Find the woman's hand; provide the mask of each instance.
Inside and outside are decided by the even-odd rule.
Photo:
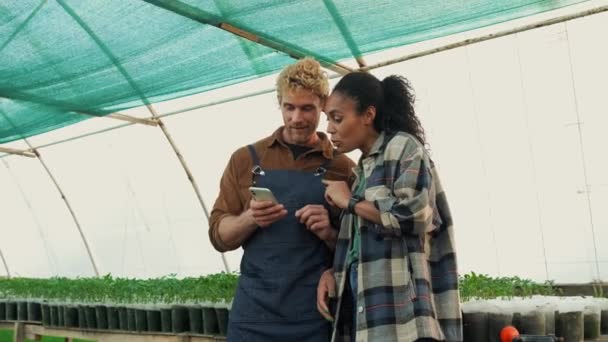
[[[323,317],[329,321],[333,321],[332,313],[330,311],[328,305],[330,298],[335,298],[335,291],[336,283],[335,278],[333,272],[333,268],[330,268],[323,273],[319,281],[317,292],[317,308],[319,312]]]
[[[303,224],[322,241],[329,242],[333,242],[334,247],[337,236],[337,231],[331,226],[329,214],[326,208],[322,205],[309,204],[299,209],[295,213],[295,215],[299,220]]]
[[[342,181],[335,181],[323,180],[322,182],[326,185],[325,198],[330,205],[343,209],[347,208],[349,201],[351,197],[351,192],[346,182]]]

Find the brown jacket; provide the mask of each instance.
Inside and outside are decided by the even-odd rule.
[[[313,172],[328,159],[333,159],[324,178],[330,180],[343,180],[352,183],[352,169],[355,165],[351,159],[344,155],[336,155],[330,142],[325,134],[318,132],[319,139],[317,145],[311,150],[304,153],[294,160],[292,152],[282,139],[282,126],[271,135],[253,144],[263,169],[301,170]],[[251,196],[248,189],[252,184],[253,176],[252,172],[253,162],[247,146],[240,148],[233,153],[221,179],[219,195],[215,203],[210,217],[209,230],[210,241],[217,250],[223,252],[230,249],[222,243],[218,233],[219,222],[225,217],[230,215],[237,216],[247,209]],[[333,212],[329,214],[334,218],[340,213]]]

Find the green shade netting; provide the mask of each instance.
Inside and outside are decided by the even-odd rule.
[[[539,1],[521,0],[464,0],[460,1],[428,0],[378,1],[348,0],[312,0],[272,1],[220,0],[181,1],[93,0],[2,0],[0,4],[0,144],[59,128],[88,118],[222,87],[273,73],[294,61],[289,55],[241,38],[214,26],[224,22],[256,34],[301,55],[311,55],[325,62],[330,63],[394,47],[465,31],[578,3],[584,0]]]

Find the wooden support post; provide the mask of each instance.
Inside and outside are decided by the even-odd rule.
[[[13,342],[24,342],[25,340],[25,327],[24,323],[20,322],[16,322],[15,324],[14,322],[14,331]]]
[[[0,152],[5,153],[18,155],[32,158],[36,158],[36,157],[35,153],[29,150],[22,150],[5,147],[0,146]]]

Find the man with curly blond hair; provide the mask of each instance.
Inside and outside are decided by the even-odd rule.
[[[336,180],[349,180],[354,163],[346,156],[336,154],[327,136],[317,131],[321,112],[329,92],[328,80],[319,63],[310,58],[305,58],[285,68],[276,79],[277,96],[284,124],[270,136],[237,150],[233,153],[221,179],[220,192],[211,214],[209,234],[211,242],[218,251],[224,252],[242,247],[244,251],[240,269],[241,274],[229,318],[228,340],[232,342],[281,341],[329,341],[331,326],[318,312],[316,306],[316,287],[321,274],[331,266],[333,253],[337,239],[339,212],[329,206],[324,197],[323,179]],[[278,203],[254,200],[248,188],[252,186],[270,189]]]

